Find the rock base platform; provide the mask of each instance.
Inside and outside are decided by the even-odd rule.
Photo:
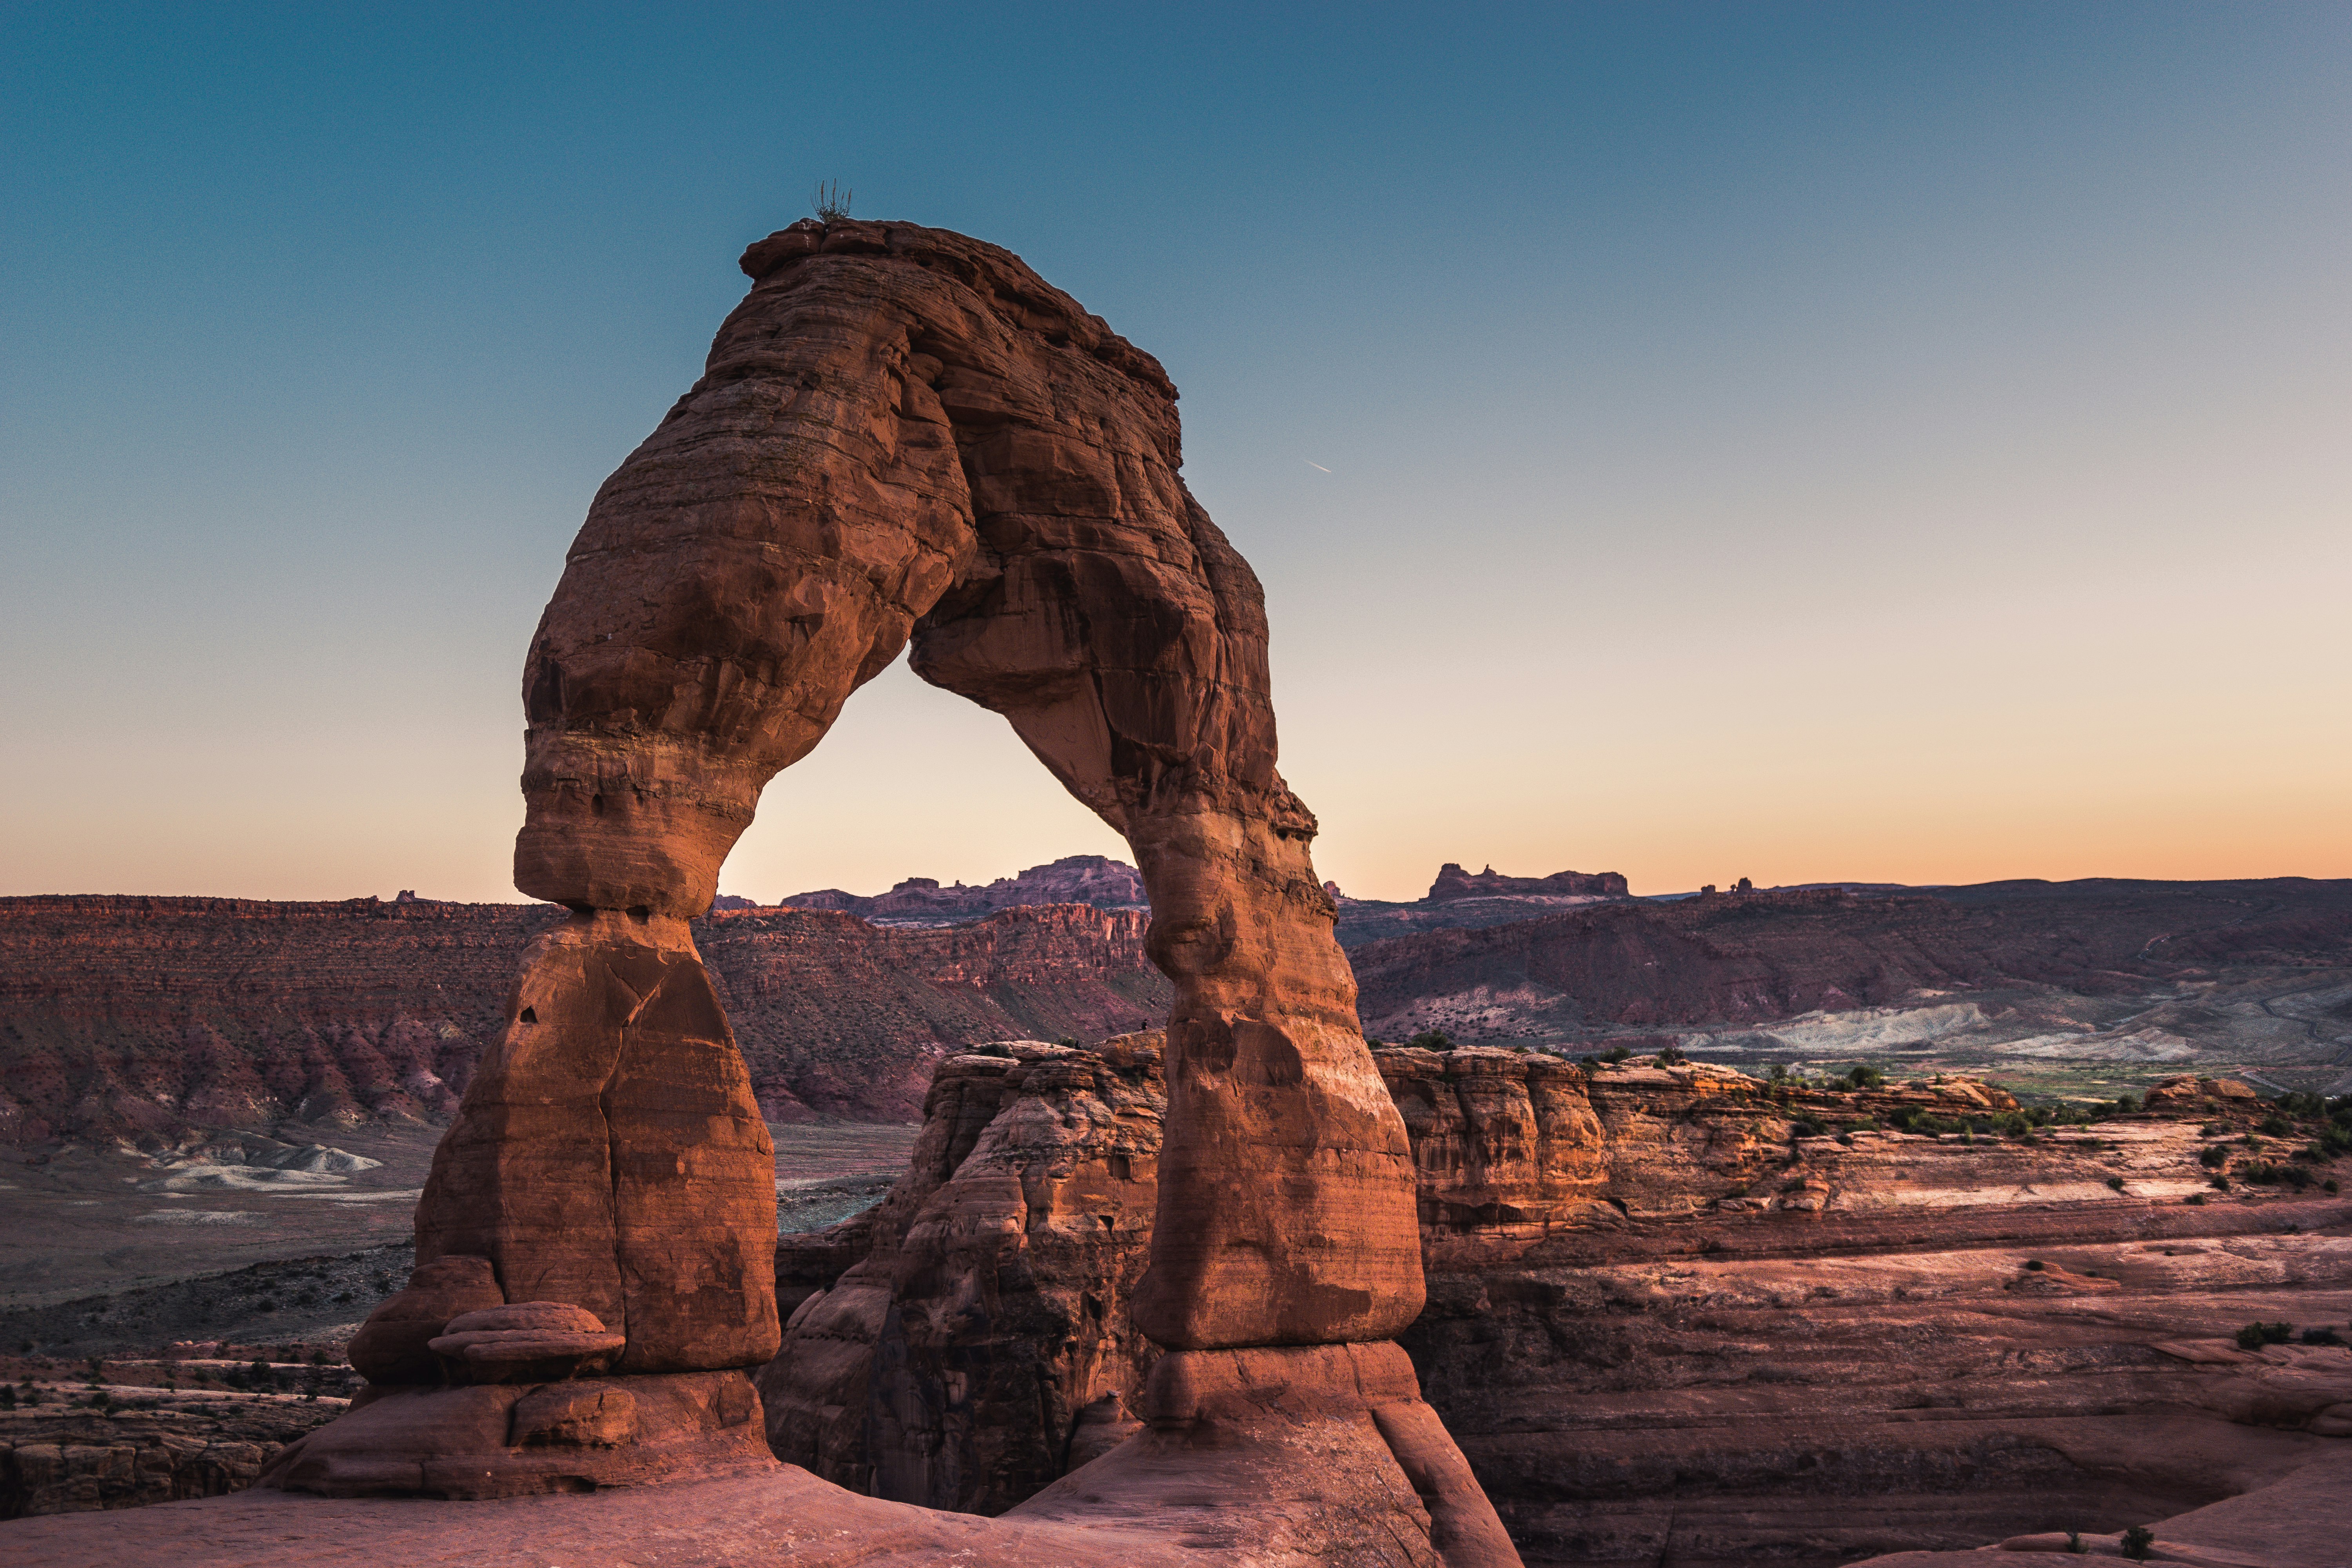
[[[757,1396],[743,1372],[573,1379],[534,1386],[494,1385],[394,1391],[355,1405],[351,1413],[289,1447],[261,1478],[262,1486],[331,1498],[415,1497],[478,1500],[697,1479],[762,1470],[773,1464],[761,1434]]]

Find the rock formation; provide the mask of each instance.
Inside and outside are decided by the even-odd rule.
[[[2280,879],[2233,883],[2002,883],[1882,895],[1824,888],[1659,902],[1601,903],[1513,924],[1438,931],[1367,942],[1350,949],[1366,1027],[1391,1039],[1437,1027],[1460,1039],[1586,1041],[1635,1029],[1728,1033],[1813,1012],[1832,1015],[1878,1008],[1921,1011],[1915,1026],[1894,1033],[1900,1041],[1972,1032],[1979,1047],[2039,1036],[2046,1046],[2080,1032],[2086,1060],[2180,1061],[2202,1045],[2244,1062],[2309,1065],[2311,1078],[2284,1079],[2287,1087],[2326,1089],[2343,1070],[2318,1071],[2352,1040],[2352,1025],[2333,1012],[2352,973],[2352,882]],[[2096,1026],[2134,1020],[2101,1040]],[[1822,1042],[1811,1055],[1843,1054]]]
[[[1154,1031],[1085,1049],[1022,1041],[941,1063],[908,1172],[880,1205],[825,1233],[780,1239],[778,1304],[791,1314],[782,1351],[760,1377],[771,1446],[780,1458],[857,1491],[930,1507],[999,1514],[1138,1429],[1133,1409],[1158,1352],[1134,1327],[1130,1306],[1149,1258],[1165,1104],[1160,1035]]]
[[[1010,908],[1076,902],[1103,909],[1147,908],[1150,899],[1136,868],[1103,856],[1072,856],[979,886],[958,883],[943,889],[933,878],[908,878],[879,896],[863,897],[835,889],[802,893],[779,900],[783,907],[835,910],[893,923],[941,923],[971,919]]]
[[[1443,864],[1424,900],[1432,903],[1503,896],[1523,896],[1623,899],[1630,895],[1626,878],[1616,872],[1589,873],[1564,871],[1539,878],[1509,877],[1496,873],[1490,866],[1476,874],[1468,874],[1459,863]]]
[[[2146,1113],[2016,1136],[2008,1095],[1966,1079],[1853,1091],[1786,1089],[1720,1068],[1638,1061],[1584,1068],[1540,1054],[1472,1048],[1375,1052],[1412,1139],[1430,1304],[1403,1338],[1425,1387],[1532,1563],[1843,1561],[1861,1551],[1951,1544],[2063,1524],[2095,1534],[2259,1485],[2352,1435],[2352,1352],[2329,1343],[2239,1348],[2228,1336],[2250,1317],[2315,1326],[2352,1319],[2352,1200],[2281,1185],[2213,1190],[2205,1148],[2239,1171],[2312,1138],[2319,1121],[2273,1137],[2255,1131],[2273,1110],[2229,1080],[2186,1078],[2158,1087]],[[1156,1408],[1154,1360],[1118,1321],[1139,1247],[1125,1220],[1150,1202],[1150,1058],[1123,1041],[1118,1067],[1086,1051],[1018,1043],[942,1064],[919,1157],[884,1206],[780,1252],[779,1296],[795,1310],[783,1351],[761,1377],[777,1451],[851,1487],[914,1500],[1042,1518],[1073,1491],[1111,1497],[1096,1443]],[[1107,1233],[1083,1227],[1089,1210],[1120,1218]]]
[[[2341,991],[2352,975],[2352,882],[2286,879],[2254,882],[2009,884],[1862,896],[1832,889],[1603,906],[1528,921],[1535,905],[1503,898],[1412,905],[1343,902],[1338,932],[1354,963],[1368,1027],[1385,1039],[1438,1027],[1458,1040],[1591,1041],[1655,1050],[1660,1031],[1718,1036],[1816,1011],[1832,1019],[1885,1007],[1904,1015],[1896,1037],[1932,1041],[1958,1032],[1963,1049],[2074,1032],[2088,1059],[2263,1070],[2284,1087],[2343,1091],[2333,1058],[2352,1044]],[[198,1130],[297,1121],[323,1130],[359,1121],[445,1119],[503,1026],[504,1000],[523,948],[562,916],[549,906],[57,896],[0,900],[0,1142],[116,1137],[154,1152]],[[714,913],[695,932],[767,1119],[917,1120],[941,1049],[1011,1037],[1099,1038],[1163,1022],[1171,988],[1148,958],[1140,910],[1019,907],[954,927],[873,926],[844,914],[770,908]],[[1787,1049],[1760,1036],[1738,1049],[1819,1058],[1875,1048],[1822,1041]]]
[[[549,905],[398,904],[373,898],[324,904],[175,898],[65,897],[0,900],[0,1143],[116,1138],[152,1152],[184,1147],[208,1129],[302,1123],[332,1142],[331,1129],[366,1121],[433,1121],[452,1116],[482,1057],[503,1031],[507,996],[525,949],[565,915]],[[695,940],[724,1006],[766,1120],[916,1121],[940,1057],[958,1046],[1017,1037],[1097,1038],[1163,1022],[1171,988],[1146,954],[1144,913],[1066,906],[1007,910],[951,929],[877,928],[845,914],[771,909],[719,913],[695,923]]]
[[[1392,1342],[1423,1304],[1410,1147],[1355,1022],[1353,984],[1307,849],[1316,821],[1278,776],[1259,586],[1181,482],[1174,390],[1159,366],[1005,252],[939,230],[848,222],[795,225],[745,253],[752,289],[719,331],[706,374],[599,492],[534,638],[524,673],[527,818],[516,843],[516,886],[573,912],[528,950],[499,1042],[474,1077],[417,1208],[418,1265],[484,1258],[508,1304],[457,1320],[426,1345],[463,1384],[389,1391],[280,1457],[281,1484],[320,1491],[420,1490],[474,1496],[720,1467],[738,1457],[750,1366],[776,1350],[772,1154],[746,1071],[690,934],[767,780],[819,742],[851,692],[908,647],[920,676],[1002,713],[1066,788],[1129,839],[1150,896],[1150,954],[1174,984],[1150,1266],[1134,1286],[1133,1325],[1163,1350],[1143,1396],[1144,1429],[1028,1507],[1082,1528],[1110,1516],[1177,1531],[1212,1492],[1269,1557],[1506,1564],[1517,1557]],[[1302,1443],[1322,1456],[1311,1480],[1298,1470]],[[612,1379],[565,1378],[611,1359]]]

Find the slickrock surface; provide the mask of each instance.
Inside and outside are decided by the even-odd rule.
[[[1230,1552],[1186,1548],[1169,1531],[1151,1528],[1097,1529],[944,1513],[850,1494],[792,1468],[762,1473],[571,1496],[466,1502],[303,1498],[267,1491],[123,1512],[28,1520],[0,1526],[0,1542],[13,1568],[112,1568],[118,1564],[170,1563],[177,1568],[254,1568],[254,1564],[299,1563],[330,1568],[739,1568],[751,1563],[824,1568],[889,1564],[894,1568],[1207,1568],[1237,1561]],[[1309,1560],[1292,1555],[1255,1558],[1272,1568],[1305,1568]]]
[[[325,1142],[362,1121],[446,1119],[504,1022],[504,1006],[525,947],[563,917],[551,906],[356,900],[310,904],[197,899],[83,897],[0,899],[0,1143],[118,1137],[162,1149],[214,1128],[310,1123]],[[697,937],[768,1119],[785,1122],[820,1114],[878,1121],[916,1120],[933,1067],[954,1046],[1019,1037],[1096,1038],[1162,1022],[1171,990],[1144,952],[1144,915],[1066,906],[1013,910],[953,930],[878,929],[842,913],[770,910],[720,914],[695,922]]]

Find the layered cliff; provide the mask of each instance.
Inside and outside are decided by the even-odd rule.
[[[1584,1067],[1539,1053],[1468,1048],[1376,1053],[1414,1148],[1430,1304],[1404,1338],[1424,1385],[1530,1563],[1836,1563],[1864,1551],[1954,1546],[2050,1528],[2106,1531],[2245,1489],[2352,1434],[2352,1352],[2326,1343],[2239,1348],[2234,1331],[2251,1320],[2344,1329],[2352,1310],[2352,1203],[2324,1190],[2331,1162],[2287,1158],[2325,1129],[2224,1080],[2176,1079],[2142,1113],[2033,1129],[1999,1089],[1959,1078],[1855,1092],[1787,1088],[1707,1066],[1640,1061]],[[883,1208],[780,1252],[780,1301],[795,1314],[783,1352],[763,1376],[776,1450],[857,1490],[995,1513],[1122,1432],[1150,1354],[1117,1321],[1151,1203],[1150,1059],[1124,1042],[1117,1064],[1033,1044],[943,1065],[917,1165]],[[2287,1163],[2304,1183],[2248,1184]]]
[[[359,900],[310,904],[196,899],[89,897],[0,899],[0,1142],[97,1135],[169,1142],[191,1129],[300,1121],[328,1126],[374,1118],[440,1119],[451,1113],[501,1017],[521,950],[562,917],[549,906]],[[1143,955],[1141,915],[1058,906],[1019,910],[949,930],[880,930],[845,914],[774,910],[716,914],[695,928],[768,1116],[910,1120],[919,1113],[933,1065],[959,1044],[1010,1037],[1098,1037],[1156,1023],[1166,1010],[1168,984]]]
[[[1577,1051],[1622,1035],[1639,1050],[1672,1037],[1683,1048],[1817,1059],[1931,1050],[1979,1052],[1953,1063],[2001,1061],[2013,1072],[2073,1061],[2164,1070],[2168,1062],[2263,1066],[2282,1087],[2336,1092],[2352,1049],[2352,882],[2281,879],[2242,882],[2017,882],[1884,895],[1830,889],[1712,895],[1679,900],[1597,903],[1517,924],[1422,932],[1351,948],[1366,1028],[1388,1039],[1440,1028],[1458,1039],[1573,1043]]]

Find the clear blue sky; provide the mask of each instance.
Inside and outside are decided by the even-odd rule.
[[[851,185],[857,215],[946,226],[1010,247],[1166,363],[1184,394],[1189,482],[1266,581],[1287,774],[1326,821],[1318,864],[1355,893],[1412,897],[1443,858],[1516,871],[1621,869],[1649,892],[1733,879],[1954,880],[2008,875],[2352,875],[2352,7],[2278,5],[805,6],[11,6],[0,11],[0,526],[7,735],[0,890],[508,898],[523,646],[593,490],[696,375],[748,241],[804,215],[816,180]],[[1056,790],[996,721],[893,670],[861,695],[824,748],[777,783],[724,885],[759,897],[920,874],[975,879],[1116,841]]]

